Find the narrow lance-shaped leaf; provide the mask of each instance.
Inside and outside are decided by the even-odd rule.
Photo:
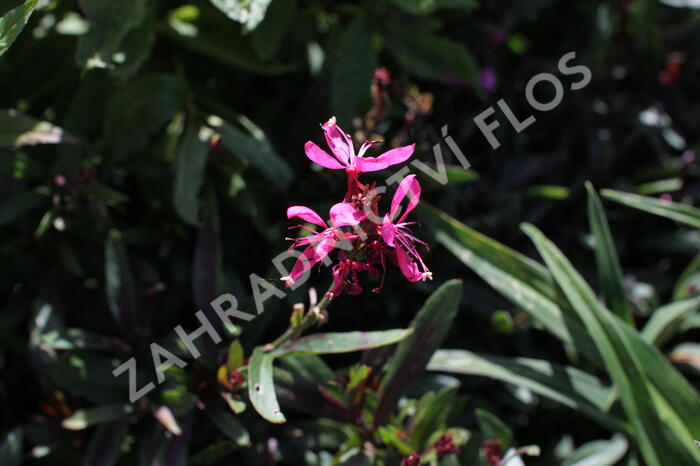
[[[435,238],[459,259],[515,305],[527,312],[551,333],[591,361],[600,365],[600,357],[595,346],[588,333],[575,315],[563,313],[557,304],[559,299],[550,274],[544,267],[521,254],[493,240],[470,228],[431,206],[421,203],[417,210],[424,223],[435,231]]]
[[[635,208],[680,222],[696,228],[700,228],[700,209],[684,204],[667,201],[663,201],[658,199],[612,190],[601,190],[602,196],[610,200]]]
[[[630,342],[615,316],[600,305],[592,291],[559,250],[541,232],[531,225],[525,225],[524,230],[530,236],[549,267],[553,276],[595,341],[607,369],[619,393],[623,407],[632,426],[633,432],[646,463],[650,465],[662,465],[662,461],[678,464],[689,464],[700,459],[700,453],[691,449],[683,444],[692,440],[688,431],[678,429],[678,424],[669,422],[658,415],[658,410],[663,408],[667,411],[669,407],[649,382],[640,354],[630,350]]]
[[[124,330],[128,330],[134,322],[137,314],[137,301],[135,287],[125,248],[121,240],[121,234],[116,231],[110,231],[107,239],[105,253],[105,282],[108,305],[116,322],[120,324]]]
[[[200,140],[196,124],[190,122],[186,128],[175,157],[175,183],[173,197],[175,209],[182,219],[193,225],[199,225],[199,193],[203,183],[208,151],[208,147],[206,143]]]
[[[600,200],[591,183],[586,183],[586,188],[588,192],[588,214],[590,227],[595,241],[594,246],[597,267],[601,284],[607,303],[611,310],[623,320],[631,325],[635,324],[624,293],[623,276],[614,241]]]
[[[535,393],[587,415],[603,426],[617,430],[623,428],[620,422],[606,413],[608,402],[610,398],[610,389],[602,384],[596,377],[572,367],[562,366],[543,360],[524,358],[507,358],[470,352],[465,350],[438,350],[429,363],[428,370],[488,377],[518,386],[526,387]]]
[[[681,321],[689,314],[700,309],[700,296],[675,302],[657,309],[648,320],[641,333],[643,338],[648,342],[656,346],[660,346],[669,339],[674,336],[674,333]]]
[[[249,434],[245,427],[238,417],[229,412],[223,411],[209,410],[208,413],[211,420],[217,426],[221,432],[233,441],[235,445],[241,447],[250,445],[250,439]]]
[[[85,464],[100,466],[115,466],[122,454],[122,445],[128,432],[128,424],[126,420],[122,420],[100,426],[92,436],[85,457]]]
[[[678,278],[674,286],[673,295],[673,300],[678,300],[688,298],[693,296],[694,286],[696,291],[700,286],[700,255],[695,257]]]
[[[323,354],[344,353],[364,350],[388,345],[400,342],[413,333],[413,329],[396,329],[392,330],[371,332],[320,333],[307,336],[291,342],[280,347],[275,353],[279,356],[287,356],[299,354]]]
[[[415,451],[421,451],[430,437],[432,435],[440,429],[444,429],[449,418],[455,414],[455,405],[459,389],[459,385],[452,385],[444,388],[437,393],[429,392],[421,398],[415,413],[412,419],[409,427],[410,437],[409,442]]]
[[[462,280],[453,280],[445,283],[430,296],[416,316],[408,328],[413,329],[413,334],[400,343],[388,367],[388,371],[381,384],[378,395],[380,401],[375,412],[374,427],[379,426],[403,393],[423,372],[434,351],[439,348],[449,330],[456,315],[462,292]]]
[[[504,448],[509,448],[513,441],[513,432],[503,421],[493,414],[483,409],[477,408],[475,411],[477,421],[480,430],[486,439],[495,440],[499,440]]]

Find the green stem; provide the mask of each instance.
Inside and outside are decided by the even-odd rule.
[[[270,344],[271,349],[277,348],[288,341],[296,339],[306,330],[316,324],[321,322],[320,312],[326,310],[332,299],[327,292],[318,304],[310,309],[302,319],[297,326],[291,326],[279,337]]]

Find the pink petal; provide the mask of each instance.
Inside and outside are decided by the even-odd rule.
[[[409,175],[403,179],[393,197],[390,209],[390,215],[392,219],[395,217],[404,198],[408,195],[409,201],[406,209],[397,223],[402,223],[410,212],[415,208],[419,201],[421,193],[421,189],[415,175]]]
[[[345,167],[333,157],[319,147],[311,141],[307,141],[305,145],[305,151],[308,158],[312,161],[326,168],[333,169],[341,169]]]
[[[333,243],[324,239],[320,241],[315,245],[311,245],[305,249],[301,257],[299,257],[295,263],[289,276],[294,283],[296,281],[310,271],[311,269],[334,249]]]
[[[390,216],[386,215],[382,224],[381,233],[382,237],[387,245],[394,247],[394,241],[395,237],[394,226],[391,221]]]
[[[289,220],[294,217],[298,217],[306,221],[322,227],[327,228],[326,224],[320,216],[311,209],[307,207],[303,206],[292,206],[287,209],[287,216]]]
[[[418,264],[412,259],[404,249],[400,247],[395,247],[397,262],[399,267],[401,271],[404,275],[409,281],[414,282],[421,280],[423,276]]]
[[[343,292],[344,288],[345,271],[340,267],[335,267],[332,274],[333,276],[333,287],[331,293],[335,297],[339,296]]]
[[[351,158],[351,154],[354,154],[354,147],[352,146],[352,142],[347,135],[335,122],[335,118],[334,117],[322,125],[324,131],[326,140],[330,149],[340,162],[347,166]]]
[[[335,227],[355,225],[359,224],[365,216],[362,212],[357,212],[355,208],[351,204],[345,203],[337,203],[330,210],[331,223]]]
[[[401,163],[407,160],[413,153],[415,148],[415,144],[410,144],[412,145],[397,148],[390,150],[375,158],[355,157],[355,165],[360,172],[371,172],[381,170],[393,165]]]

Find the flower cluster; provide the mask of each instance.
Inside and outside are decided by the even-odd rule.
[[[382,217],[378,211],[379,197],[374,185],[363,185],[359,178],[361,173],[374,172],[405,161],[413,154],[415,144],[396,148],[376,157],[365,157],[365,153],[377,141],[365,141],[356,154],[351,137],[336,124],[334,117],[322,126],[331,155],[309,140],[305,145],[306,156],[312,161],[328,169],[346,170],[347,178],[347,190],[343,202],[333,205],[329,212],[330,220],[329,224],[310,208],[303,206],[291,206],[287,211],[288,218],[298,218],[317,227],[297,226],[309,233],[294,239],[292,247],[303,249],[289,275],[281,279],[290,287],[305,274],[308,270],[322,261],[327,262],[331,253],[336,252],[336,259],[332,266],[333,279],[332,296],[337,296],[343,293],[358,294],[362,291],[358,278],[358,272],[367,272],[381,277],[380,284],[374,291],[380,291],[384,278],[387,262],[395,262],[409,282],[432,279],[432,275],[420,256],[416,245],[426,245],[411,233],[410,226],[415,222],[406,222],[407,216],[418,205],[421,189],[415,175],[406,176],[398,187],[391,202],[389,212]],[[405,199],[407,203],[402,212],[402,203]]]
[[[453,441],[453,436],[449,434],[443,434],[437,441],[434,446],[438,459],[441,459],[450,454],[460,454],[460,449]]]

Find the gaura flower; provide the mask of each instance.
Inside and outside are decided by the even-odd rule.
[[[357,295],[362,292],[357,273],[369,270],[369,264],[350,259],[343,253],[339,253],[339,262],[333,266],[333,286],[330,292],[333,296],[338,296],[344,292],[350,295]]]
[[[329,154],[313,142],[308,140],[305,146],[305,151],[308,158],[314,162],[326,168],[333,169],[345,169],[348,176],[348,196],[356,193],[360,185],[358,179],[359,173],[379,171],[393,165],[406,161],[413,153],[415,144],[392,149],[376,157],[364,157],[366,151],[378,141],[365,141],[356,155],[352,138],[337,125],[334,116],[322,125],[327,143],[333,155]],[[346,197],[346,201],[350,198]]]
[[[395,251],[397,264],[404,275],[411,282],[422,280],[432,279],[432,274],[424,263],[416,248],[414,243],[426,244],[411,234],[409,226],[416,222],[405,222],[406,217],[417,205],[420,199],[421,189],[415,175],[408,175],[400,184],[392,200],[389,214],[385,215],[381,228],[381,235],[387,245],[393,247]],[[396,218],[402,202],[407,195],[409,200],[405,210],[397,220]]]
[[[304,206],[292,206],[287,209],[287,219],[296,217],[323,228],[321,232],[303,225],[297,227],[308,230],[312,234],[294,239],[293,248],[300,247],[306,247],[295,263],[289,275],[280,279],[285,282],[288,288],[316,264],[321,261],[343,241],[354,239],[356,235],[342,232],[338,227],[357,225],[363,218],[352,205],[345,203],[337,203],[330,210],[331,225],[330,226],[313,210]]]

